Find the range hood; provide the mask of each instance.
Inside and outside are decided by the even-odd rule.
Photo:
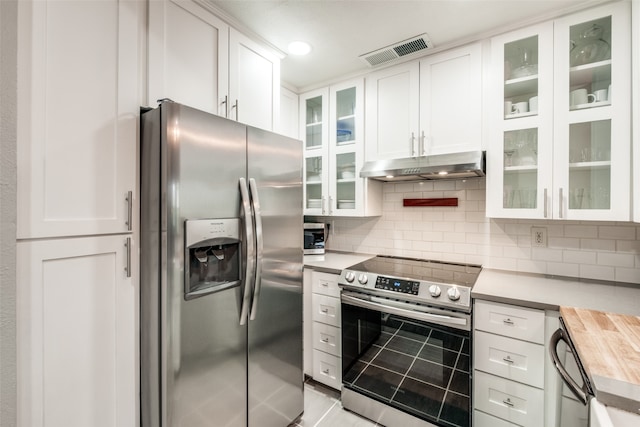
[[[360,172],[360,177],[369,178],[387,182],[419,180],[442,180],[461,179],[485,176],[485,151],[471,151],[407,158],[382,160],[366,162]]]

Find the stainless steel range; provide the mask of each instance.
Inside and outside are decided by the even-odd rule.
[[[471,377],[470,360],[471,318],[471,289],[481,270],[482,266],[405,258],[378,256],[343,270],[340,277],[342,312],[342,351],[343,375],[342,402],[344,407],[388,427],[448,426],[467,427],[471,426]]]

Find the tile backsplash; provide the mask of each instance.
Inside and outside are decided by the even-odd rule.
[[[385,183],[383,187],[383,212],[381,217],[365,218],[312,218],[316,220],[330,222],[332,229],[326,247],[331,250],[400,256],[481,264],[488,268],[634,283],[640,285],[640,224],[620,222],[494,219],[485,217],[485,178],[462,181],[428,181],[404,183]],[[403,198],[437,198],[458,197],[458,207],[403,207]],[[533,247],[531,239],[531,230],[533,226],[546,228],[548,240],[547,247]]]

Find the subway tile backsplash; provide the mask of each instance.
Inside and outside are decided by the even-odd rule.
[[[326,246],[331,250],[402,256],[482,264],[484,267],[526,272],[635,283],[640,286],[640,224],[611,222],[493,219],[485,217],[485,178],[457,181],[394,183],[384,183],[383,216],[371,218],[330,218],[333,229]],[[460,204],[456,207],[402,207],[403,198],[435,198],[457,197]],[[531,243],[531,226],[547,228],[548,244],[545,248],[533,247]],[[320,222],[328,218],[313,218]]]

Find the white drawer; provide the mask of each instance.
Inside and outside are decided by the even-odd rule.
[[[340,289],[338,285],[338,275],[328,273],[313,271],[312,276],[312,292],[315,293],[340,298]]]
[[[477,369],[509,379],[540,388],[544,388],[545,347],[541,345],[475,330],[474,337],[473,366]]]
[[[479,411],[475,410],[473,416],[473,426],[476,427],[518,427],[517,425],[501,419],[492,416]]]
[[[545,322],[544,311],[510,305],[491,302],[476,300],[473,311],[475,329],[524,340],[544,345],[544,324]]]
[[[515,424],[525,427],[539,427],[544,425],[544,391],[533,387],[475,370],[474,385],[474,408]]]
[[[318,350],[314,350],[313,355],[313,379],[338,390],[341,388],[341,358],[323,352]]]
[[[317,322],[313,322],[313,345],[314,349],[320,350],[335,356],[341,356],[341,329],[337,327]]]
[[[340,299],[323,295],[313,294],[312,297],[312,320],[315,322],[320,322],[337,327],[341,327],[341,312]]]

